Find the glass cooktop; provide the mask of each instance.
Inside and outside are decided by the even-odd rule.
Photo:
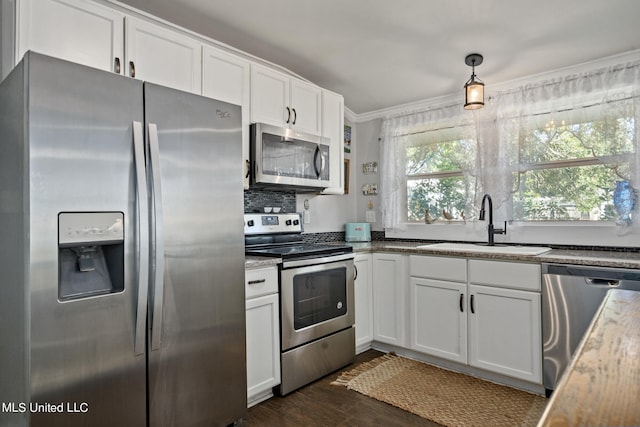
[[[295,257],[322,256],[330,254],[339,254],[350,253],[354,250],[351,246],[345,245],[333,245],[306,243],[304,244],[287,245],[255,248],[248,247],[244,250],[246,255],[289,258]]]

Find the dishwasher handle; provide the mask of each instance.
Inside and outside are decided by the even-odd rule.
[[[613,287],[619,287],[620,285],[620,280],[612,279],[597,278],[585,277],[584,279],[587,284],[591,286],[598,287],[602,287],[606,288]]]

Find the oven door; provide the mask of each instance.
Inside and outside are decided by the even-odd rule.
[[[332,257],[337,261],[331,261],[331,257],[323,259],[324,263],[291,267],[284,265],[281,274],[281,326],[282,352],[287,350],[353,326],[355,321],[354,308],[354,271],[353,254]],[[297,261],[291,264],[304,262]]]

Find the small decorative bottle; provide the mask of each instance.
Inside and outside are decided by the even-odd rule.
[[[613,195],[614,206],[618,215],[616,224],[620,226],[630,226],[632,221],[631,214],[635,208],[637,196],[636,191],[630,184],[630,180],[620,180],[616,182],[616,186]]]

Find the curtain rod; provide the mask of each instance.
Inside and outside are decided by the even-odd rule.
[[[526,117],[534,117],[556,113],[562,113],[581,109],[585,109],[601,105],[631,100],[640,97],[640,95],[636,96],[628,96],[623,98],[585,105],[570,107],[544,112],[523,114]],[[400,137],[416,135],[429,132],[435,132],[445,130],[454,129],[467,126],[474,126],[476,123],[468,123],[468,124],[445,126],[433,129],[429,129],[395,134],[394,136]],[[519,117],[519,115],[505,116],[503,119],[511,119]],[[487,121],[497,121],[497,117],[492,117]]]

